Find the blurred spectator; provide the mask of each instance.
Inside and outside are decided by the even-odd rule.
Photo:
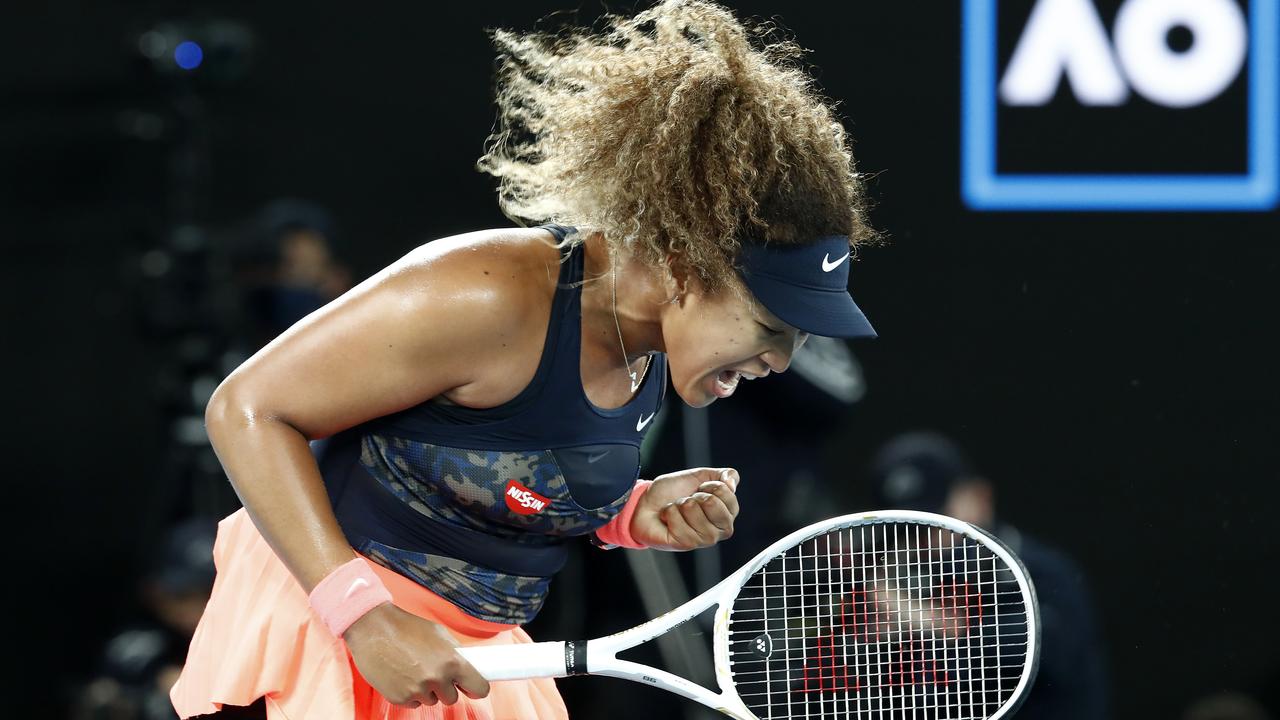
[[[1225,691],[1204,697],[1194,702],[1182,716],[1182,720],[1272,720],[1272,715],[1254,698],[1244,693]]]
[[[168,691],[176,679],[184,661],[188,645],[211,592],[215,573],[212,553],[215,534],[215,521],[198,517],[175,525],[167,533],[157,553],[155,562],[139,587],[140,603],[145,610],[143,617],[125,627],[107,642],[98,661],[96,676],[80,691],[74,716],[78,720],[170,720],[176,717],[168,698]]]
[[[984,528],[1004,541],[1023,561],[1037,590],[1042,624],[1042,643],[1039,670],[1031,692],[1016,716],[1030,720],[1099,720],[1107,716],[1107,698],[1105,656],[1093,607],[1083,574],[1068,556],[1032,538],[996,516],[996,494],[992,483],[975,471],[957,445],[940,434],[920,432],[897,436],[879,450],[871,465],[872,506],[878,509],[903,509],[941,513]]]
[[[233,256],[237,279],[245,294],[244,304],[247,340],[253,345],[252,352],[310,313],[337,297],[351,287],[351,272],[336,259],[334,250],[335,226],[330,214],[321,206],[301,200],[281,199],[270,203],[255,215],[242,235]]]

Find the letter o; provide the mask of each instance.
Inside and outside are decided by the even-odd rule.
[[[1248,34],[1246,21],[1240,8],[1233,0],[1127,0],[1118,12],[1114,29],[1114,42],[1116,53],[1132,87],[1151,102],[1172,107],[1189,107],[1205,103],[1222,93],[1238,77],[1247,53]],[[1180,53],[1169,48],[1165,38],[1170,30],[1180,24],[1189,28],[1193,36],[1192,48]]]

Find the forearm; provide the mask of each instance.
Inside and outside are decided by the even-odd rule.
[[[255,410],[255,402],[235,397],[234,378],[216,391],[205,416],[209,437],[235,489],[259,531],[307,593],[311,609],[328,631],[343,640],[360,675],[379,695],[398,705],[455,701],[460,688],[475,698],[485,696],[490,688],[484,678],[452,649],[457,642],[442,626],[397,608],[379,579],[364,561],[351,562],[357,557],[337,523],[318,468],[307,444],[307,434],[283,418]],[[361,576],[360,565],[369,573]]]
[[[301,585],[308,592],[332,571],[355,556],[336,519],[315,460],[303,434],[283,420],[260,413],[246,400],[222,389],[211,400],[205,418],[211,443],[232,485],[258,530]]]

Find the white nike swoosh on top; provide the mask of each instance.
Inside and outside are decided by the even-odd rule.
[[[636,427],[636,431],[638,432],[642,431],[646,427],[656,414],[657,413],[651,413],[648,418],[643,417],[643,414],[638,421]]]
[[[829,273],[841,265],[844,261],[850,257],[850,253],[847,253],[834,262],[830,262],[829,258],[829,254],[824,254],[824,258],[822,264],[823,271]]]
[[[363,578],[358,578],[353,581],[345,595],[344,600],[348,600],[354,596],[360,589],[370,587],[369,582]]]

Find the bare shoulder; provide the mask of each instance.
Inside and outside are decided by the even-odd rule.
[[[550,231],[538,229],[507,229],[478,231],[436,240],[417,248],[386,269],[381,283],[384,306],[392,304],[408,335],[401,335],[408,352],[438,368],[453,367],[453,382],[439,391],[448,401],[475,407],[495,406],[512,398],[532,379],[541,356],[560,269],[561,254]]]
[[[558,275],[559,255],[548,232],[537,230],[481,231],[438,240],[416,249],[286,331],[238,368],[218,390],[227,404],[285,420],[310,437],[320,437],[443,395],[456,403],[479,407],[494,406],[516,395],[536,372]]]
[[[535,229],[483,230],[439,239],[418,247],[387,268],[383,280],[402,293],[408,293],[410,303],[415,296],[429,303],[448,302],[461,312],[483,314],[490,310],[495,317],[481,319],[493,320],[502,325],[519,324],[529,312],[534,314],[553,296],[559,271],[560,252],[554,245],[554,237],[547,230]]]
[[[479,371],[487,368],[489,378],[514,370],[506,365],[520,362],[541,348],[560,269],[560,254],[549,231],[537,229],[503,229],[479,231],[438,239],[418,247],[368,280],[378,309],[395,319],[404,350],[440,366],[461,361],[464,367]]]

